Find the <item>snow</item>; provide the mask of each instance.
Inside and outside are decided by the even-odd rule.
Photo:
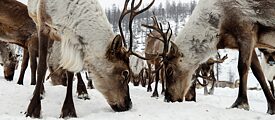
[[[251,110],[247,111],[238,109],[227,109],[235,100],[238,93],[238,89],[220,88],[216,89],[213,96],[203,96],[203,89],[198,89],[197,98],[197,102],[167,103],[163,101],[163,96],[157,99],[155,98],[151,98],[152,93],[148,93],[145,88],[139,87],[133,87],[131,83],[130,88],[130,93],[133,104],[133,108],[131,110],[124,112],[114,112],[110,107],[102,95],[96,90],[88,90],[91,100],[83,100],[77,99],[77,94],[74,92],[74,101],[78,118],[72,118],[72,120],[80,120],[93,119],[108,120],[112,119],[117,120],[126,120],[130,119],[137,120],[142,120],[146,119],[155,120],[177,120],[181,119],[188,120],[252,120],[274,120],[275,116],[273,116],[266,114],[267,106],[266,100],[262,91],[248,91],[248,97]],[[0,119],[3,120],[9,119],[10,120],[20,120],[24,119],[27,120],[32,118],[26,118],[24,113],[27,108],[33,93],[34,87],[30,85],[30,68],[27,69],[24,81],[24,86],[18,85],[16,83],[19,76],[20,65],[15,74],[14,81],[9,82],[4,79],[2,66],[0,69],[0,103],[1,107],[0,110]],[[66,88],[62,86],[52,86],[49,81],[45,82],[46,95],[42,101],[42,118],[49,120],[58,120],[66,92]],[[229,80],[228,71],[231,69],[235,74],[236,80],[238,76],[237,67],[238,52],[230,50],[222,50],[221,55],[222,57],[227,53],[229,58],[223,63],[221,68],[223,72],[220,77],[220,80]],[[256,80],[250,71],[249,77],[248,86],[252,87],[257,85]],[[76,91],[76,81],[74,81],[74,90],[72,91]],[[27,0],[18,0],[26,3]],[[163,0],[155,0],[160,1],[166,2]],[[103,0],[98,0],[102,3]],[[111,3],[109,0],[107,3]]]
[[[76,92],[73,93],[74,101],[78,118],[72,118],[72,120],[84,120],[88,119],[103,120],[130,120],[128,119],[139,120],[149,119],[152,120],[177,120],[181,119],[188,120],[257,120],[274,120],[275,116],[269,115],[265,113],[267,109],[267,104],[262,91],[248,91],[248,96],[251,110],[247,111],[239,109],[227,109],[234,101],[237,97],[238,89],[222,88],[215,89],[215,94],[212,96],[203,96],[203,89],[198,89],[197,98],[197,102],[167,103],[163,101],[163,96],[157,99],[150,97],[152,93],[148,93],[145,88],[139,87],[134,87],[130,83],[130,91],[133,107],[131,110],[124,112],[115,112],[111,109],[102,95],[96,90],[89,89],[88,92],[91,99],[89,100],[83,100],[77,99],[77,95]],[[24,113],[26,110],[30,101],[34,87],[30,85],[30,70],[28,67],[25,77],[25,85],[18,85],[16,84],[19,74],[20,67],[16,72],[14,81],[10,82],[6,81],[3,76],[3,69],[1,66],[0,71],[0,103],[1,107],[0,112],[0,119],[2,120],[6,119],[11,120],[29,120],[33,118],[26,118]],[[52,86],[48,80],[45,83],[46,94],[42,102],[42,119],[51,120],[58,120],[60,112],[65,96],[66,88],[62,86]],[[74,91],[76,91],[76,81],[74,81]]]

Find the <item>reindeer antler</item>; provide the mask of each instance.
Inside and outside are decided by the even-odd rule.
[[[161,35],[162,39],[154,36],[151,35],[153,35],[151,31],[150,30],[150,34],[147,36],[154,38],[163,42],[164,43],[164,47],[163,52],[164,53],[160,54],[165,60],[167,54],[169,51],[169,44],[171,40],[172,35],[172,31],[169,21],[168,23],[168,27],[165,33],[163,27],[161,23],[158,23],[158,22],[154,13],[153,14],[154,16],[150,18],[152,18],[154,23],[153,24],[152,26],[143,24],[141,25],[147,28],[152,29],[159,33]],[[168,33],[170,32],[171,34]]]
[[[119,19],[119,27],[120,33],[124,43],[124,46],[127,47],[126,42],[123,31],[122,30],[122,24],[121,26],[123,18],[128,14],[130,14],[129,25],[129,30],[130,36],[129,47],[128,54],[130,55],[134,55],[142,59],[147,60],[153,59],[157,58],[158,55],[155,55],[155,56],[151,58],[147,58],[143,57],[136,53],[132,50],[133,42],[133,35],[132,24],[135,17],[140,14],[144,12],[150,8],[153,4],[155,1],[156,0],[152,0],[152,2],[146,7],[141,10],[139,10],[137,9],[141,6],[142,0],[140,0],[138,4],[136,6],[134,5],[135,1],[136,0],[132,0],[131,7],[129,11],[127,8],[128,4],[130,0],[126,0],[124,6],[123,10]]]

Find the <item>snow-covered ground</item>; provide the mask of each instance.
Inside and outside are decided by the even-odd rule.
[[[266,114],[267,106],[265,98],[262,91],[248,91],[249,102],[252,110],[248,111],[237,109],[227,109],[234,101],[237,95],[238,89],[220,88],[215,90],[215,95],[211,96],[203,96],[203,89],[199,89],[197,95],[197,102],[167,103],[163,101],[163,96],[157,99],[155,98],[151,98],[151,93],[147,93],[145,88],[139,87],[133,87],[131,84],[130,91],[131,97],[133,104],[133,108],[126,112],[114,112],[109,106],[101,94],[96,90],[88,90],[91,100],[83,100],[77,99],[76,93],[74,91],[74,100],[78,118],[74,118],[71,120],[84,120],[88,119],[101,120],[177,120],[181,119],[188,120],[275,120],[275,115],[273,116]],[[26,118],[24,113],[26,110],[32,95],[34,88],[35,87],[30,85],[30,71],[28,68],[25,77],[25,85],[23,86],[15,84],[19,73],[19,69],[16,71],[15,80],[11,82],[6,81],[3,77],[3,71],[1,66],[0,68],[0,120],[12,120],[33,119],[31,118]],[[44,98],[42,101],[42,119],[53,120],[59,119],[60,112],[65,96],[66,88],[62,86],[52,86],[47,80],[45,84],[46,93]],[[76,92],[76,86],[73,87]],[[75,80],[74,85],[77,84]]]

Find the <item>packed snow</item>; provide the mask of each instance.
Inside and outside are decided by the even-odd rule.
[[[101,94],[96,89],[87,89],[91,100],[82,100],[77,98],[76,92],[73,93],[74,101],[78,118],[72,118],[72,120],[84,120],[88,119],[103,120],[144,120],[177,120],[181,119],[188,120],[257,120],[274,120],[275,116],[273,115],[266,114],[267,104],[262,91],[248,91],[248,96],[251,110],[249,111],[238,109],[227,109],[234,101],[237,97],[238,89],[222,88],[215,89],[215,94],[206,96],[203,95],[203,89],[198,89],[197,96],[197,102],[167,103],[163,101],[163,96],[156,98],[151,98],[151,93],[146,92],[146,89],[142,87],[135,87],[130,84],[130,91],[133,107],[131,110],[124,112],[114,112],[109,106]],[[33,119],[28,117],[26,118],[24,114],[30,101],[34,87],[30,85],[30,70],[28,67],[25,77],[24,85],[20,85],[16,84],[19,74],[20,67],[17,69],[14,80],[10,82],[5,80],[3,76],[3,69],[1,66],[0,71],[0,103],[1,107],[0,112],[0,120],[19,120],[26,119],[24,120]],[[45,84],[46,93],[42,102],[42,119],[53,120],[58,120],[66,92],[66,87],[60,86],[52,86],[48,80]],[[74,91],[76,91],[76,79],[74,82]]]

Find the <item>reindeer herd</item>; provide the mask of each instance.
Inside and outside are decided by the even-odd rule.
[[[61,117],[77,117],[75,110],[72,94],[72,86],[74,74],[78,77],[77,93],[80,98],[89,99],[87,91],[80,72],[85,71],[91,88],[95,87],[104,97],[112,109],[117,112],[126,111],[132,108],[132,103],[129,91],[129,81],[133,82],[135,87],[141,84],[144,88],[147,84],[147,92],[152,91],[151,83],[156,82],[152,97],[158,97],[158,82],[161,81],[162,85],[161,95],[162,93],[166,102],[196,101],[196,84],[200,83],[204,87],[209,83],[213,84],[209,92],[205,87],[205,94],[213,94],[216,81],[213,69],[213,63],[222,63],[227,57],[217,60],[210,58],[220,49],[228,48],[239,50],[238,70],[240,79],[238,97],[231,107],[249,110],[249,105],[247,95],[247,79],[249,67],[260,84],[268,104],[267,114],[275,114],[275,104],[273,80],[275,76],[274,72],[275,56],[275,18],[275,1],[271,0],[200,0],[189,20],[177,36],[174,36],[169,23],[165,27],[163,23],[159,23],[156,17],[152,15],[153,25],[141,25],[152,30],[147,35],[145,51],[139,54],[133,50],[134,37],[132,30],[133,21],[136,16],[148,10],[154,4],[155,0],[145,7],[141,9],[142,1],[135,2],[135,0],[125,0],[124,8],[119,19],[119,26],[120,34],[116,35],[113,31],[98,0],[28,0],[28,6],[14,0],[0,0],[0,48],[2,63],[4,70],[4,77],[8,80],[13,80],[14,72],[18,65],[17,56],[9,45],[13,43],[24,48],[23,58],[18,83],[22,85],[25,72],[30,59],[31,73],[31,84],[36,86],[25,115],[37,118],[41,117],[41,96],[44,92],[43,83],[46,79],[46,72],[48,68],[53,85],[67,85],[67,91],[61,112]],[[125,37],[122,26],[122,22],[125,17],[129,17],[129,37]],[[254,49],[258,47],[265,57],[261,65]],[[198,82],[197,77],[204,78],[204,83]],[[269,80],[269,86],[265,80]]]

